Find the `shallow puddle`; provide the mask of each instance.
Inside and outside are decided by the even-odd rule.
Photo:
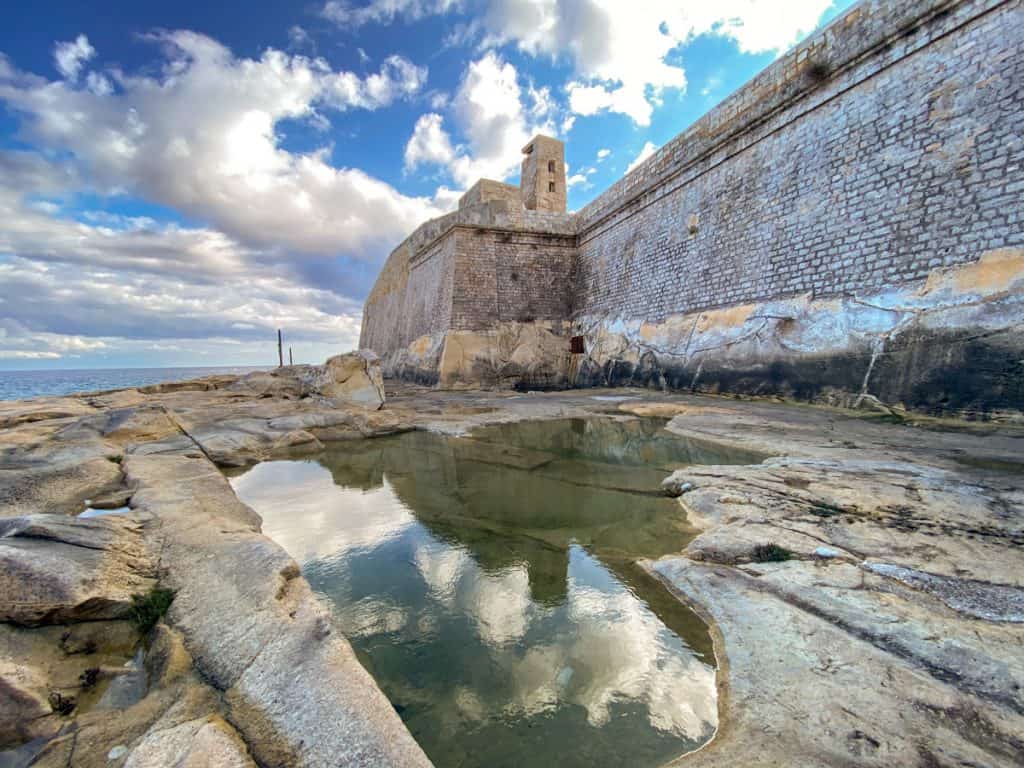
[[[671,436],[657,420],[592,419],[525,423],[484,428],[463,439],[420,432],[341,445],[310,460],[266,462],[231,480],[238,495],[264,518],[263,530],[296,557],[313,587],[331,599],[339,625],[424,750],[437,766],[576,765],[656,766],[710,739],[718,722],[714,662],[708,630],[698,618],[632,562],[681,550],[692,536],[675,502],[658,495],[659,483],[672,468],[688,463],[748,463],[762,457],[717,451]]]

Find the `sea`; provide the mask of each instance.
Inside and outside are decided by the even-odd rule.
[[[234,366],[214,367],[199,366],[193,367],[143,368],[0,371],[0,400],[14,400],[44,396],[58,396],[79,392],[129,388],[165,382],[179,381],[219,374],[242,374],[257,370],[262,370],[266,367]]]

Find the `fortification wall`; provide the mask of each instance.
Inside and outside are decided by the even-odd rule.
[[[481,182],[468,193],[459,210],[425,223],[390,254],[364,307],[360,346],[379,353],[385,374],[431,384],[471,384],[475,375],[497,383],[513,380],[542,380],[546,385],[565,384],[564,363],[559,363],[557,377],[549,363],[532,351],[527,356],[538,364],[534,375],[527,375],[519,363],[508,365],[504,359],[517,353],[522,324],[543,324],[524,333],[534,347],[538,332],[544,336],[543,345],[548,353],[560,347],[556,336],[564,336],[570,311],[572,269],[575,246],[575,222],[564,213],[525,210],[518,200],[518,189],[493,182]],[[459,344],[444,358],[449,333],[459,331]],[[506,188],[516,192],[514,201],[504,193]]]
[[[966,312],[1010,290],[1022,277],[1024,238],[1024,14],[1018,1],[980,0],[972,2],[865,2],[782,58],[578,213],[576,330],[588,337],[588,351],[576,383],[641,383],[710,391],[774,393],[845,403],[868,394],[926,410],[989,411],[1024,407],[1021,388],[1010,384],[1019,345],[1006,338],[1021,318],[1017,304]],[[982,261],[1003,275],[996,290],[921,294],[928,279]],[[987,359],[989,381],[974,380],[962,402],[939,379],[978,359]],[[932,310],[947,311],[947,320],[926,331],[919,319]],[[857,302],[876,303],[883,318],[866,319]],[[986,340],[967,342],[979,330]]]
[[[860,6],[768,69],[581,211],[579,218],[580,289],[576,305],[589,311],[655,319],[671,314],[810,291],[817,297],[872,290],[929,276],[931,269],[974,261],[986,250],[1024,244],[1024,229],[1016,217],[1024,197],[1020,137],[1024,128],[1023,59],[1024,17],[1017,2],[971,2],[940,18],[926,13],[916,28],[905,29],[928,3],[877,3]]]
[[[1024,70],[1024,11],[1021,0],[866,0],[781,58],[577,214],[525,210],[506,185],[486,181],[470,191],[459,211],[424,224],[392,254],[365,308],[362,344],[383,355],[387,373],[450,386],[640,385],[709,392],[777,395],[840,405],[901,406],[940,415],[1024,419]]]
[[[415,253],[408,241],[391,254],[364,308],[360,347],[377,351],[385,357],[422,339],[441,336],[450,325],[451,319],[453,276],[455,270],[456,254],[454,231],[450,230]],[[415,365],[406,374],[429,381],[435,379],[428,371],[416,370],[422,365]],[[436,353],[428,342],[420,341],[424,358]]]
[[[465,228],[457,230],[458,256],[455,271],[451,328],[459,330],[485,330],[506,322],[563,321],[569,317],[572,288],[571,274],[575,240],[572,236],[530,233],[522,231],[507,231]]]

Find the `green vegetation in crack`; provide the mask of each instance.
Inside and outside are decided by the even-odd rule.
[[[755,562],[782,562],[790,560],[794,554],[787,549],[774,543],[757,544],[753,549],[751,554],[752,558]]]
[[[166,613],[174,599],[174,592],[168,589],[156,587],[145,595],[133,594],[130,618],[142,636],[148,634],[163,617]]]

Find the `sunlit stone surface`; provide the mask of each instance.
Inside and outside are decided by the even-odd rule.
[[[264,517],[264,530],[297,557],[313,587],[331,599],[341,628],[436,765],[656,765],[707,742],[718,723],[714,663],[706,627],[688,610],[631,564],[636,556],[656,556],[681,549],[691,536],[674,502],[653,494],[668,467],[691,462],[751,461],[751,456],[709,455],[661,430],[657,422],[596,420],[493,426],[464,439],[417,433],[345,445],[312,460],[267,462],[232,480],[238,494]]]

